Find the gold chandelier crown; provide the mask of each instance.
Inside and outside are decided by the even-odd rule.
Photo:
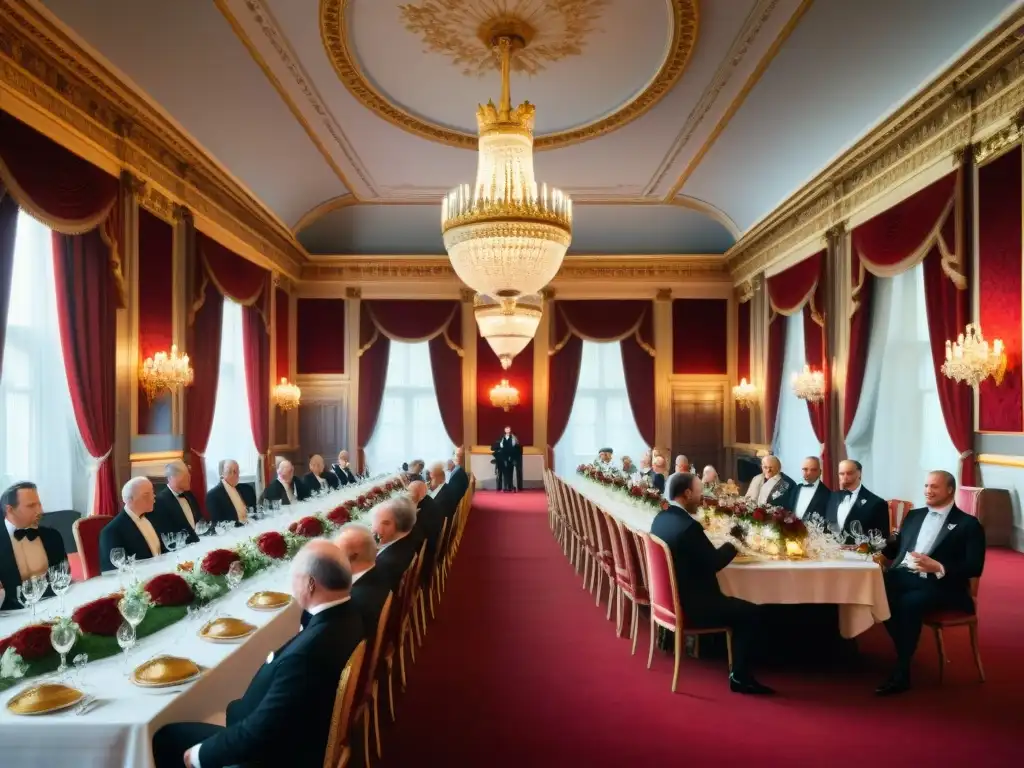
[[[528,137],[532,139],[536,112],[535,106],[530,101],[525,101],[514,109],[509,110],[506,114],[490,100],[484,105],[478,105],[477,114],[478,133],[481,137],[485,135],[515,133]]]

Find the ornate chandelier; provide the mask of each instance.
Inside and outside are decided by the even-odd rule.
[[[511,366],[512,361],[529,343],[534,337],[542,316],[542,298],[535,294],[521,297],[517,299],[496,299],[478,294],[474,300],[474,314],[482,337],[486,339],[506,370]]]
[[[142,364],[139,375],[139,382],[150,402],[157,396],[165,391],[172,392],[180,388],[189,386],[193,383],[194,373],[187,355],[179,355],[177,345],[172,345],[170,353],[160,352],[146,359]]]
[[[288,382],[287,378],[282,378],[279,384],[275,385],[272,392],[272,401],[283,411],[287,411],[295,409],[299,406],[301,399],[301,391],[299,387]]]
[[[448,194],[442,202],[441,227],[445,246],[457,276],[478,294],[509,300],[528,294],[536,294],[551,281],[559,269],[572,237],[572,201],[562,191],[536,183],[533,164],[533,130],[536,108],[527,101],[512,109],[510,93],[510,71],[512,53],[525,47],[532,35],[527,27],[517,19],[499,18],[482,32],[500,58],[502,90],[498,107],[491,102],[478,106],[478,165],[475,185],[462,185]]]
[[[749,410],[758,399],[758,388],[752,383],[748,383],[745,377],[740,383],[732,388],[733,399],[741,410]]]
[[[976,389],[980,383],[991,376],[997,385],[1001,384],[1005,372],[1007,360],[1003,342],[998,338],[990,345],[984,338],[979,325],[968,324],[964,333],[959,335],[956,342],[945,341],[945,360],[940,371],[947,377],[955,381],[964,383]]]
[[[805,365],[803,371],[792,375],[792,388],[795,395],[799,398],[811,403],[818,403],[824,400],[825,383],[823,371],[812,371],[809,366]]]
[[[518,406],[520,401],[518,390],[510,385],[508,379],[502,379],[500,383],[491,389],[490,394],[490,399],[493,406],[502,408],[506,413],[513,407]]]

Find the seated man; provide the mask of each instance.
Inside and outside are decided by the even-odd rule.
[[[311,616],[303,630],[266,658],[241,698],[227,705],[226,727],[202,723],[177,723],[164,726],[153,737],[153,752],[157,768],[188,766],[206,768],[258,764],[318,768],[323,765],[339,679],[349,657],[366,635],[358,611],[349,599],[352,579],[344,554],[330,542],[319,540],[308,543],[295,557],[292,567],[292,595]]]
[[[207,510],[213,522],[233,522],[239,527],[248,520],[248,510],[256,507],[256,498],[254,489],[248,484],[239,484],[240,470],[237,461],[229,459],[220,460],[218,467],[221,482],[209,489],[206,496]]]
[[[697,477],[689,473],[680,473],[674,476],[669,487],[670,506],[655,516],[650,533],[665,542],[672,554],[681,606],[685,614],[685,623],[697,627],[731,627],[733,636],[733,668],[729,677],[731,691],[747,694],[772,694],[773,690],[759,683],[752,674],[751,659],[756,633],[757,607],[749,602],[722,594],[716,574],[731,562],[737,553],[735,546],[729,542],[717,549],[709,540],[699,522],[692,517],[698,510],[702,496],[702,485]]]
[[[448,478],[446,485],[450,486],[450,490],[456,506],[457,506],[467,491],[469,486],[469,478],[466,472],[463,464],[464,460],[464,450],[462,446],[458,446],[455,450],[454,459],[455,466]]]
[[[324,473],[324,462],[322,456],[315,454],[310,456],[308,462],[309,471],[301,480],[306,487],[307,492],[311,495],[316,492],[325,492],[340,487],[340,482],[334,473]]]
[[[409,463],[408,478],[410,482],[417,480],[424,480],[425,461],[421,459],[415,459]]]
[[[690,462],[687,456],[681,454],[675,457],[674,469],[673,473],[666,478],[664,490],[666,499],[672,501],[668,496],[668,490],[671,484],[672,478],[678,474],[691,472]]]
[[[624,455],[621,460],[621,469],[623,474],[630,475],[637,471],[637,467],[633,464],[632,460],[628,455]]]
[[[910,664],[918,642],[925,615],[933,611],[946,609],[974,613],[975,607],[970,592],[970,580],[981,576],[985,558],[985,532],[979,521],[961,510],[954,503],[956,481],[953,475],[944,471],[933,471],[927,477],[924,492],[926,507],[912,510],[907,515],[899,531],[890,541],[883,554],[894,562],[884,576],[891,617],[885,624],[896,648],[897,664],[890,678],[877,689],[876,693],[883,696],[900,693],[910,688]]]
[[[639,461],[639,466],[638,471],[642,478],[646,478],[649,480],[653,472],[652,465],[652,456],[650,451],[645,451]]]
[[[402,577],[412,560],[418,554],[419,542],[410,535],[416,523],[416,508],[411,500],[405,496],[397,496],[377,506],[374,511],[372,525],[379,542],[379,547],[376,564],[384,573],[389,590],[396,593]]]
[[[371,530],[360,523],[352,522],[343,525],[334,542],[347,557],[352,574],[353,583],[351,597],[362,618],[364,632],[369,645],[375,641],[380,614],[391,590],[387,580],[385,571],[376,567],[376,558],[378,549]]]
[[[822,470],[820,459],[816,456],[809,456],[804,459],[801,466],[802,478],[803,482],[798,485],[796,493],[793,497],[793,511],[801,520],[809,521],[816,516],[825,519],[831,491],[821,480]]]
[[[599,448],[596,464],[603,467],[608,467],[612,464],[614,452],[612,448],[608,447]]]
[[[416,523],[412,535],[421,541],[426,540],[426,548],[424,552],[424,563],[421,573],[421,580],[422,584],[428,584],[435,560],[435,555],[445,517],[443,511],[438,503],[428,495],[425,483],[421,481],[416,481],[410,484],[408,491],[410,498],[417,507]]]
[[[781,461],[775,455],[766,455],[761,460],[762,473],[754,478],[749,485],[746,496],[759,504],[767,504],[792,511],[793,503],[792,499],[796,485],[794,481],[782,472]]]
[[[166,486],[156,495],[154,509],[150,519],[159,534],[186,532],[188,543],[197,543],[199,538],[195,531],[196,522],[202,518],[198,503],[190,488],[191,476],[188,466],[181,460],[168,463],[165,467]]]
[[[666,492],[666,459],[661,455],[654,457],[650,482],[651,486],[660,492]]]
[[[705,490],[714,492],[716,490],[720,482],[718,473],[714,466],[710,465],[706,465],[703,470],[701,480]]]
[[[101,570],[106,571],[115,569],[110,557],[112,549],[122,549],[126,557],[133,557],[138,561],[158,556],[166,552],[160,536],[148,516],[154,510],[155,498],[152,483],[145,477],[134,477],[125,484],[122,490],[123,509],[100,532],[99,543]]]
[[[305,500],[310,497],[310,492],[304,483],[297,482],[294,476],[294,467],[291,461],[284,459],[279,462],[277,469],[277,476],[264,490],[262,497],[264,501],[278,501],[283,505],[291,505]]]
[[[336,464],[332,465],[331,470],[332,473],[341,485],[356,483],[357,479],[349,463],[349,453],[345,450],[341,450],[338,455]]]
[[[68,560],[61,535],[58,531],[39,525],[44,515],[36,485],[30,482],[18,482],[6,489],[0,497],[0,505],[4,512],[6,532],[0,535],[0,584],[2,595],[0,610],[13,610],[22,607],[17,599],[17,589],[29,578],[45,574],[49,568]]]
[[[826,505],[825,518],[829,529],[844,534],[846,544],[853,544],[852,527],[854,522],[858,522],[864,535],[875,529],[888,538],[890,531],[888,508],[887,502],[874,494],[862,485],[862,466],[859,461],[845,460],[839,463],[839,490],[831,493]]]

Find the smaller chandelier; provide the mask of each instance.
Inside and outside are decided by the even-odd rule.
[[[301,398],[301,391],[299,387],[288,382],[287,378],[282,378],[279,384],[273,388],[272,397],[274,403],[283,411],[293,410],[299,406]]]
[[[508,379],[502,379],[500,383],[491,389],[490,394],[490,400],[492,405],[501,408],[507,412],[513,407],[519,405],[520,400],[518,390],[510,385]]]
[[[805,365],[803,371],[792,375],[792,388],[795,395],[799,398],[811,403],[818,403],[824,401],[825,385],[824,374],[820,371],[812,371],[809,366]]]
[[[509,369],[514,358],[523,351],[535,335],[543,314],[543,304],[540,296],[535,294],[512,299],[506,298],[496,300],[487,296],[477,295],[474,300],[474,313],[479,329],[481,337],[486,340],[500,360],[503,369]]]
[[[192,385],[194,378],[194,372],[187,355],[179,355],[177,345],[172,345],[170,353],[160,352],[144,361],[141,367],[139,375],[139,383],[145,392],[148,400],[152,402],[157,396],[166,391],[170,392]]]
[[[940,371],[947,377],[955,381],[964,383],[976,389],[980,383],[991,376],[997,385],[1001,384],[1006,369],[1007,359],[1003,342],[998,338],[990,345],[984,338],[979,325],[968,324],[964,333],[959,335],[956,342],[945,341],[945,360]]]
[[[752,383],[748,383],[745,377],[740,383],[732,388],[733,397],[735,402],[741,410],[749,410],[756,402],[758,398],[758,388]]]

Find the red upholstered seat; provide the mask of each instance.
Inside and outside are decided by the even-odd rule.
[[[923,623],[933,631],[938,651],[939,665],[939,677],[941,682],[944,676],[945,665],[949,663],[945,650],[943,630],[958,627],[967,627],[977,670],[981,681],[985,682],[985,675],[980,654],[978,639],[977,597],[980,584],[980,578],[972,578],[970,582],[971,597],[975,605],[975,613],[965,611],[945,610],[932,612],[925,617]]]
[[[100,532],[113,518],[109,516],[99,515],[78,518],[73,524],[73,532],[81,565],[82,578],[86,580],[99,575],[101,571],[99,545]]]
[[[888,500],[889,519],[891,531],[895,532],[899,530],[903,520],[907,514],[913,507],[912,502],[903,500],[894,500]]]

